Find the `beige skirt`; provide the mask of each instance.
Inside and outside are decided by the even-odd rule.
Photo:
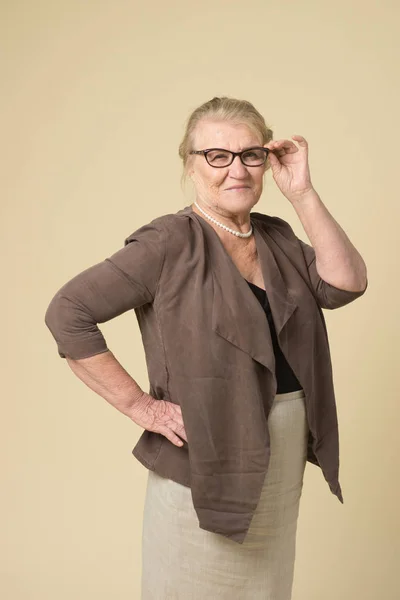
[[[276,395],[268,419],[271,449],[270,463],[258,506],[243,544],[239,544],[219,534],[200,529],[193,503],[190,488],[149,471],[145,499],[142,538],[142,600],[290,600],[293,582],[298,514],[307,454],[308,429],[304,400],[304,390]]]

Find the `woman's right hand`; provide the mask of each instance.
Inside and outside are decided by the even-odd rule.
[[[183,422],[181,408],[179,405],[165,400],[159,400],[144,392],[141,398],[135,401],[130,417],[138,425],[147,430],[159,433],[163,435],[178,447],[183,445],[181,438],[187,442],[186,434]]]

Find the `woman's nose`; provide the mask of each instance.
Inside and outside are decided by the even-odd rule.
[[[230,172],[235,175],[240,175],[247,174],[247,170],[246,167],[241,161],[239,156],[235,156],[233,161],[229,167]]]

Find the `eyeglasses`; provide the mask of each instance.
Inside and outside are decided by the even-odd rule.
[[[246,166],[255,167],[263,165],[266,161],[270,149],[263,147],[253,147],[239,152],[232,152],[224,149],[216,148],[208,149],[206,150],[192,151],[188,154],[196,154],[203,155],[210,166],[217,168],[223,168],[229,166],[233,161],[236,156],[239,156],[242,163]]]

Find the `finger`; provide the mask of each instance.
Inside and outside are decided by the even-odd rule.
[[[271,164],[274,163],[279,155],[279,149],[270,147],[271,141],[269,144],[265,146],[269,151],[267,157],[267,161],[270,161]]]
[[[281,163],[277,154],[276,151],[271,151],[268,155],[268,160],[273,170],[281,167]]]
[[[290,140],[286,139],[281,139],[279,140],[272,140],[263,146],[269,149],[279,148],[286,147],[292,147],[297,148],[296,144]]]
[[[188,443],[187,438],[187,436],[185,430],[183,428],[179,431],[175,431],[175,432],[183,441],[184,439],[186,443]]]
[[[185,429],[182,419],[177,425],[175,428],[175,433],[178,435],[187,442],[187,438]]]
[[[274,142],[271,146],[271,150],[278,154],[280,156],[293,153],[298,152],[298,148],[295,143],[289,140],[285,139],[281,140],[278,140]]]
[[[187,439],[184,425],[181,407],[180,405],[175,405],[175,409],[174,422],[177,424],[174,427],[175,432],[182,438],[187,442]]]
[[[186,442],[188,441],[187,438],[185,430],[183,423],[182,425],[177,425],[174,429],[173,433],[174,433],[182,439],[186,441]]]
[[[293,135],[292,138],[296,140],[302,148],[306,148],[308,147],[308,143],[306,139],[303,136],[299,135]]]
[[[270,151],[270,152],[268,155],[268,156],[267,160],[270,162],[271,166],[280,165],[280,162],[278,156],[277,156],[275,151]]]
[[[179,437],[187,442],[188,442],[186,434],[184,427],[180,428],[182,429],[176,431],[176,433]]]
[[[180,446],[184,445],[183,444],[182,440],[170,429],[167,427],[163,427],[162,429],[161,427],[159,432],[175,445]]]
[[[299,148],[292,142],[286,139],[282,139],[280,140],[272,141],[265,146],[271,149],[285,150],[285,153],[292,153],[298,151]],[[296,140],[301,148],[306,149],[308,148],[308,143],[304,136],[298,135],[297,134],[292,136],[292,139]]]

